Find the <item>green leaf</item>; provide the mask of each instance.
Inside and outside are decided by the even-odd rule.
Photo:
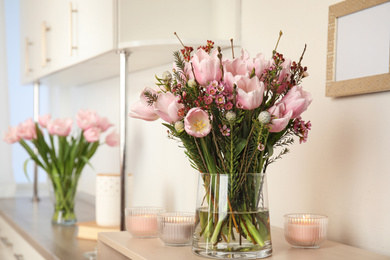
[[[236,148],[234,152],[234,156],[237,156],[242,152],[246,145],[247,141],[247,139],[241,138],[239,138],[238,141],[237,145],[236,143]]]
[[[30,159],[31,158],[27,159],[26,160],[24,163],[23,170],[24,168],[24,173],[29,182],[31,182],[31,181],[27,173],[27,164]]]

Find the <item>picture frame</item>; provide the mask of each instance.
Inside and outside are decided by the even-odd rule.
[[[359,66],[358,62],[364,65],[367,63],[363,59],[356,62],[348,60],[348,55],[349,49],[355,45],[357,39],[352,39],[353,30],[355,30],[355,36],[359,34],[361,29],[369,32],[375,32],[376,28],[369,28],[369,22],[383,16],[378,13],[384,11],[387,13],[390,8],[390,0],[347,0],[329,7],[328,36],[327,53],[326,90],[326,97],[338,97],[378,92],[390,90],[390,57],[389,53],[390,39],[390,30],[387,35],[380,34],[380,44],[387,54],[382,57],[382,53],[377,53],[365,59],[373,59],[369,62],[377,62],[372,57],[376,55],[381,58],[381,65],[373,64],[378,67],[378,74],[375,70],[370,72],[371,75],[365,75],[365,69],[362,73],[352,69],[355,66]],[[362,26],[358,28],[352,28],[356,25],[359,26],[359,19],[357,23],[353,23],[353,16],[362,15],[371,15],[372,19],[367,19]],[[378,44],[374,42],[374,45],[364,47],[370,51],[362,52],[362,54],[374,51],[381,52],[381,50],[376,50]],[[342,29],[341,19],[346,24],[348,20],[352,21],[344,31],[337,31]],[[342,44],[341,39],[346,42],[350,41],[354,44],[344,44],[344,52],[341,51]],[[388,24],[379,24],[387,31],[387,25],[390,29],[390,23]],[[361,36],[364,42],[368,37]],[[346,70],[354,70],[350,73]],[[386,17],[390,17],[390,13]],[[339,45],[339,53],[337,48]],[[370,66],[370,70],[374,66]],[[340,57],[344,56],[347,58]]]

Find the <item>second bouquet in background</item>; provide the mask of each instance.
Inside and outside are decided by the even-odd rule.
[[[58,224],[71,225],[76,222],[76,216],[74,210],[75,198],[78,181],[85,166],[95,153],[100,145],[100,138],[101,134],[109,129],[112,125],[107,118],[99,116],[94,110],[81,110],[76,114],[77,124],[80,129],[71,135],[73,120],[70,118],[51,119],[49,114],[39,117],[39,123],[35,123],[29,119],[15,127],[10,127],[8,132],[4,134],[3,138],[6,142],[11,143],[19,142],[29,154],[31,160],[32,160],[47,173],[49,178],[52,183],[54,199],[54,213],[52,218],[52,222]],[[105,143],[110,146],[117,146],[119,143],[119,135],[114,131],[105,136]],[[26,173],[26,166],[29,160],[26,160],[24,167]]]
[[[271,59],[266,59],[264,54],[258,54],[253,58],[243,49],[239,58],[224,59],[220,48],[212,51],[214,43],[207,40],[207,45],[199,47],[193,55],[193,47],[184,46],[183,50],[174,53],[175,63],[172,74],[166,71],[161,78],[157,78],[157,89],[146,88],[141,95],[140,101],[132,106],[130,116],[150,121],[160,118],[167,122],[163,124],[169,129],[169,137],[181,141],[192,166],[200,172],[196,222],[193,244],[193,251],[198,254],[215,258],[229,258],[252,259],[269,256],[272,252],[269,215],[265,178],[267,167],[289,151],[287,146],[293,143],[295,135],[302,142],[306,142],[311,123],[302,121],[301,115],[308,107],[312,101],[311,95],[300,86],[301,80],[308,75],[307,68],[301,65],[303,53],[298,62],[292,62],[274,49]],[[281,148],[276,154],[276,148]]]

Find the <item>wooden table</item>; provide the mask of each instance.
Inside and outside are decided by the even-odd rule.
[[[191,251],[191,247],[174,247],[166,246],[157,238],[145,239],[133,238],[126,232],[112,232],[110,233],[100,233],[98,243],[98,260],[103,260],[107,259],[114,260],[123,260],[127,259],[138,260],[195,260],[206,259],[196,255]],[[271,260],[353,260],[390,260],[390,257],[377,254],[361,249],[326,240],[319,249],[296,249],[288,245],[284,238],[283,229],[272,227],[271,231],[273,247],[273,253],[271,257],[265,258]]]
[[[50,198],[41,198],[40,202],[36,203],[32,202],[31,198],[13,198],[11,199],[0,199],[0,216],[33,247],[37,251],[46,259],[51,260],[86,260],[84,253],[88,251],[94,251],[97,245],[96,241],[76,239],[77,233],[77,226],[65,226],[52,224],[51,219],[54,209],[53,204]],[[95,219],[95,208],[93,204],[86,199],[77,198],[75,211],[78,221],[90,221]]]

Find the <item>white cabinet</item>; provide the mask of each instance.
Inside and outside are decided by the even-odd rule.
[[[24,260],[44,260],[44,258],[20,235],[0,216],[0,259],[5,260],[13,260],[17,259]]]
[[[57,1],[47,0],[38,0],[34,1],[26,0],[20,0],[21,20],[22,62],[23,71],[22,72],[22,83],[29,83],[33,82],[81,62],[114,49],[116,45],[114,22],[115,11],[114,13],[115,0],[101,0],[97,1],[89,0],[61,0]]]
[[[33,70],[22,74],[22,83],[29,83],[39,80],[49,84],[79,84],[119,75],[119,57],[114,53],[119,49],[127,49],[131,54],[130,59],[131,63],[130,70],[139,70],[166,63],[172,62],[172,51],[182,48],[173,32],[177,32],[185,44],[194,47],[206,44],[206,40],[212,40],[218,45],[225,47],[230,46],[230,39],[233,38],[236,45],[240,43],[240,0],[151,0],[147,1],[131,0],[27,0],[21,0],[21,35],[24,56],[23,61],[24,66]],[[33,42],[32,46],[25,43],[26,38]]]

